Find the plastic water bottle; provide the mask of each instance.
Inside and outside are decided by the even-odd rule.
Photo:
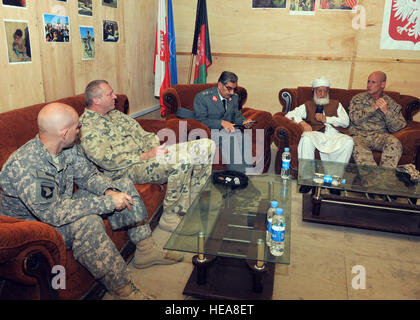
[[[282,161],[281,178],[284,179],[289,179],[290,177],[290,170],[291,154],[289,150],[289,148],[285,148],[283,153],[282,156]]]
[[[271,232],[272,218],[274,215],[275,211],[278,206],[278,202],[276,201],[271,201],[271,205],[267,212],[267,221],[266,240],[266,244],[269,248],[271,245]]]
[[[338,186],[342,184],[343,185],[346,183],[346,179],[344,179],[338,176],[332,176],[332,180],[331,185],[334,186]]]
[[[286,222],[283,213],[283,209],[279,208],[277,208],[273,217],[271,230],[272,230],[272,238],[270,249],[270,253],[275,256],[279,256],[283,255],[284,251],[285,231],[286,226]]]

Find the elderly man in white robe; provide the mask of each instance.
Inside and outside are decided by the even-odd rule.
[[[313,91],[313,99],[308,101],[286,114],[287,118],[292,120],[302,126],[304,131],[298,145],[298,159],[315,159],[314,150],[318,150],[322,161],[327,161],[347,164],[352,154],[353,146],[353,139],[347,135],[345,129],[349,124],[349,118],[345,110],[339,101],[329,99],[329,91],[330,83],[324,76],[313,81],[312,85]],[[330,167],[331,174],[342,174],[343,166],[341,165],[338,170]],[[311,190],[311,187],[302,185],[298,191],[305,193]],[[339,190],[330,190],[332,193],[339,194]]]

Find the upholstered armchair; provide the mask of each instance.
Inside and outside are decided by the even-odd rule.
[[[5,212],[0,212],[0,300],[11,299],[15,300],[28,299],[99,299],[105,292],[105,288],[79,263],[74,259],[72,250],[67,248],[61,235],[51,226],[39,221],[28,221],[7,217]],[[42,103],[15,110],[0,113],[0,133],[2,137],[0,141],[0,168],[4,165],[10,154],[35,136],[37,132],[37,116],[39,112],[46,103]],[[166,184],[148,184],[135,185],[144,202],[149,219],[149,223],[152,229],[157,226],[161,212],[166,190]],[[128,239],[125,229],[112,230],[108,221],[105,216],[104,223],[107,233],[127,262],[134,255],[135,245]],[[179,127],[179,119],[162,120],[142,119],[136,119],[146,131],[157,133],[164,131],[175,133],[178,142],[180,138]],[[66,289],[55,290],[52,286],[52,279],[55,275],[52,271],[54,266],[61,266],[65,268]],[[79,115],[83,113],[85,106],[84,94],[57,100],[73,107]],[[125,113],[129,111],[129,102],[127,96],[123,94],[117,94],[116,109]],[[189,121],[184,121],[186,134],[196,127]]]
[[[270,147],[272,140],[273,129],[271,126],[272,116],[269,112],[243,107],[247,99],[247,90],[239,85],[236,89],[236,93],[239,97],[239,107],[242,113],[245,118],[251,118],[258,122],[253,126],[252,145],[253,155],[255,156],[257,148],[257,135],[255,130],[260,129],[264,129],[264,144],[263,148],[264,152],[264,167],[263,172],[267,172],[269,168],[271,160],[271,151]],[[193,111],[194,109],[194,97],[200,92],[208,88],[217,86],[217,83],[209,83],[205,84],[177,84],[163,91],[163,103],[166,109],[166,115],[167,119],[171,119],[179,117],[178,108],[181,107]],[[225,165],[214,165],[212,169],[219,170],[225,170]],[[208,134],[210,137],[210,130],[202,123],[196,120],[191,120],[197,122],[198,122],[207,129]],[[222,164],[220,154],[218,157],[219,161],[218,163]]]
[[[285,114],[309,100],[313,97],[312,87],[282,88],[278,95],[279,101],[282,106],[282,111],[277,113],[273,116],[272,125],[274,129],[274,141],[278,149],[275,162],[275,172],[280,174],[281,168],[281,155],[285,147],[289,147],[292,155],[291,167],[293,177],[297,177],[298,163],[297,147],[303,131],[300,126],[293,121],[286,118]],[[420,100],[414,96],[400,94],[399,92],[389,91],[384,92],[402,106],[402,113],[407,122],[407,127],[400,131],[394,134],[402,143],[403,147],[403,152],[399,164],[414,163],[419,170],[420,166],[420,122],[413,121],[413,117],[420,108]],[[329,93],[330,98],[340,101],[347,113],[352,97],[366,90],[362,89],[354,89],[348,90],[344,89],[330,88]],[[381,157],[381,152],[374,151],[373,155],[378,164]],[[315,152],[316,159],[320,159],[318,151]],[[350,162],[354,161],[352,157]]]

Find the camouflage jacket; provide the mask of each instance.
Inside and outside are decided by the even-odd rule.
[[[402,129],[407,125],[401,111],[402,107],[386,94],[383,97],[387,103],[389,111],[386,115],[379,109],[375,110],[374,107],[375,101],[366,91],[353,97],[350,103],[349,110],[350,125],[349,128],[350,134],[366,136],[375,133],[393,133]]]
[[[114,187],[112,180],[100,174],[93,164],[86,159],[81,150],[77,145],[62,151],[54,159],[37,135],[34,139],[29,141],[10,156],[0,173],[1,199],[1,212],[6,215],[26,220],[39,220],[55,227],[59,227],[77,220],[86,215],[112,213],[115,207],[112,197],[103,195],[106,189]],[[78,185],[79,189],[91,192],[92,196],[88,198],[84,197],[77,198],[73,197],[74,183]]]
[[[140,162],[140,154],[148,151],[160,144],[160,140],[156,134],[144,130],[137,121],[119,111],[115,110],[110,111],[107,118],[97,112],[86,109],[80,119],[82,125],[81,132],[81,145],[88,157],[109,176],[116,178],[121,176],[118,172],[128,168],[133,165]]]

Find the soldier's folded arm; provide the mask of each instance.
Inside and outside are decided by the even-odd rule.
[[[374,106],[367,106],[359,105],[355,102],[351,101],[349,108],[349,117],[354,124],[359,125],[366,121],[371,117],[378,111],[376,110],[375,110]]]
[[[392,133],[397,132],[404,128],[407,124],[405,119],[402,114],[401,110],[401,106],[395,103],[389,106],[389,111],[385,119],[386,119],[386,123],[388,130]]]

